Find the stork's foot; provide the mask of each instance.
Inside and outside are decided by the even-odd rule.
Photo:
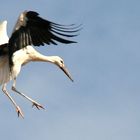
[[[24,116],[19,106],[17,106],[16,109],[16,111],[18,115],[18,118],[20,115],[23,119],[24,117]]]
[[[33,102],[32,107],[34,107],[35,106],[38,110],[43,109],[45,109],[42,105],[36,102]]]

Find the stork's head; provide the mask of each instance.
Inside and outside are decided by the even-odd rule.
[[[55,56],[54,59],[54,63],[67,75],[69,79],[73,82],[73,80],[69,72],[64,63],[64,61],[61,57],[57,56]]]

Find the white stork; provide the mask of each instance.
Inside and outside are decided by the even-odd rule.
[[[21,67],[29,62],[34,61],[32,62],[38,61],[49,62],[54,64],[60,68],[69,78],[72,82],[73,80],[65,66],[64,63],[63,59],[58,56],[45,56],[36,51],[32,46],[40,46],[40,45],[44,46],[45,44],[49,45],[52,44],[57,45],[57,41],[58,42],[66,44],[72,43],[76,43],[77,42],[66,39],[67,38],[76,36],[75,34],[79,29],[78,30],[79,26],[75,27],[74,24],[68,26],[59,24],[46,20],[41,17],[40,17],[38,13],[33,11],[23,11],[25,12],[21,13],[16,23],[10,38],[8,38],[7,33],[7,21],[3,21],[0,25],[0,83],[2,86],[2,90],[5,95],[10,99],[14,106],[18,115],[19,116],[24,117],[24,116],[20,108],[8,92],[6,88],[7,83],[11,80],[13,80],[12,89],[15,92],[32,102],[32,105],[36,107],[38,109],[44,109],[44,107],[40,104],[35,101],[22,93],[16,89],[16,79],[21,69]]]

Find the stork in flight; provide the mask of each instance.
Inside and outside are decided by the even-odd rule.
[[[43,62],[49,62],[54,64],[60,68],[68,77],[72,82],[73,80],[65,66],[64,63],[63,59],[58,56],[45,56],[36,51],[32,46],[44,46],[45,44],[49,45],[52,44],[57,45],[58,42],[66,44],[73,43],[77,43],[74,41],[72,41],[68,39],[68,38],[76,36],[75,32],[79,31],[78,26],[76,28],[74,24],[68,26],[59,24],[46,20],[41,17],[40,17],[38,13],[33,11],[23,11],[25,12],[21,13],[16,23],[10,38],[8,38],[7,33],[7,21],[3,21],[0,25],[0,83],[2,86],[2,90],[4,94],[8,97],[13,104],[15,108],[18,115],[19,116],[24,117],[24,116],[20,108],[8,92],[6,88],[7,83],[11,80],[13,80],[12,89],[15,93],[17,93],[25,98],[31,102],[32,102],[33,107],[34,106],[38,109],[44,109],[44,107],[40,104],[29,97],[25,95],[18,90],[16,88],[16,79],[21,69],[21,67],[29,62],[33,61],[34,62],[38,61]]]

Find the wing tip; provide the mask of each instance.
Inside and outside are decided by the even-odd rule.
[[[57,41],[65,44],[76,43],[78,42],[67,39],[68,38],[72,38],[79,35],[81,33],[77,33],[82,29],[81,25],[82,27],[82,24],[76,25],[77,24],[63,25],[52,22],[50,22],[51,29],[49,30],[51,31],[53,35],[53,39]],[[66,38],[63,38],[64,37]]]

